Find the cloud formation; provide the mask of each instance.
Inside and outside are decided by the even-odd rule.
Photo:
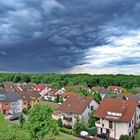
[[[27,0],[29,1],[21,0],[1,0],[0,3],[0,45],[0,71],[41,72],[78,72],[101,73],[115,73],[140,74],[138,70],[140,67],[140,45],[140,34],[139,23],[140,19],[139,15],[140,9],[140,2],[137,0],[114,0],[112,4],[112,0],[91,0]]]

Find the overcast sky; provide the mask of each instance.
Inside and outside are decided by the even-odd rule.
[[[110,73],[115,74],[119,73],[130,74],[140,74],[140,4],[140,0],[0,0],[0,71],[19,72],[48,72],[71,73],[79,73],[106,74]]]

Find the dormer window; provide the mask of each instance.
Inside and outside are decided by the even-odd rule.
[[[122,113],[119,113],[107,111],[107,115],[117,117],[121,117],[122,115]]]

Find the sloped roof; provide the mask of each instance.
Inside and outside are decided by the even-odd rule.
[[[1,99],[0,102],[16,102],[16,101],[22,99],[21,96],[18,93],[0,93],[0,97],[2,97]],[[4,99],[3,97],[5,97]],[[2,98],[3,98],[3,99]]]
[[[79,95],[75,96],[73,97],[75,98],[71,97],[69,98],[61,105],[60,106],[58,110],[59,110],[65,113],[71,113],[78,114],[82,114],[86,108],[91,102],[93,99],[92,97],[84,96],[77,96]]]
[[[112,120],[122,122],[129,122],[131,121],[134,114],[136,110],[137,105],[136,101],[130,100],[115,99],[111,99],[107,98],[109,99],[104,99],[96,111],[93,115],[98,118],[103,118],[108,120]],[[123,116],[117,117],[116,117],[108,115],[108,112],[117,113],[123,114],[121,115]]]

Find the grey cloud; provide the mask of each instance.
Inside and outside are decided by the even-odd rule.
[[[81,65],[89,63],[85,58],[85,54],[89,48],[94,47],[100,46],[111,43],[107,40],[108,36],[120,36],[125,33],[127,29],[137,29],[138,27],[140,2],[137,0],[114,0],[112,3],[112,0],[45,0],[27,0],[29,1],[21,0],[1,0],[0,3],[1,7],[0,8],[0,48],[8,52],[8,57],[0,56],[0,65],[2,70],[26,71],[30,71],[57,72],[65,69],[70,68],[76,65]],[[120,26],[125,32],[118,30],[110,31],[108,30],[113,27],[116,27],[117,30]],[[117,66],[121,63],[116,63]]]

